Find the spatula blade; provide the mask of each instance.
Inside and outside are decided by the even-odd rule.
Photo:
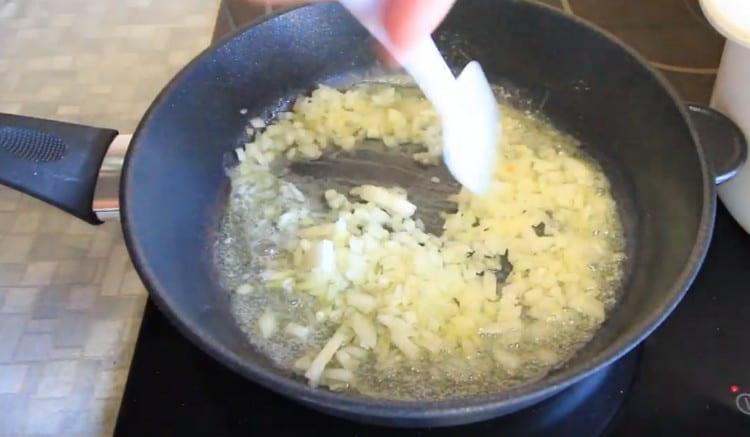
[[[495,167],[500,129],[498,104],[491,87],[479,63],[471,61],[456,80],[456,101],[460,103],[449,116],[443,116],[444,144],[443,154],[446,165],[456,180],[475,194],[485,194],[490,186]]]

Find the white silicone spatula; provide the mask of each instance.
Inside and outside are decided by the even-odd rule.
[[[455,178],[465,187],[476,194],[484,194],[489,187],[495,164],[497,141],[500,131],[498,106],[492,90],[480,65],[475,61],[470,62],[456,79],[429,35],[420,41],[405,55],[395,51],[382,22],[382,0],[338,0],[342,5],[381,43],[412,77],[435,108],[441,119],[443,132],[443,157],[447,167]]]

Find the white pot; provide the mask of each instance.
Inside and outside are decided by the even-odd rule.
[[[701,6],[707,18],[715,28],[727,38],[711,101],[711,106],[728,116],[741,128],[746,137],[750,138],[750,2],[746,0],[701,0]],[[745,164],[735,177],[718,188],[719,197],[737,221],[746,231],[750,233],[750,165]]]

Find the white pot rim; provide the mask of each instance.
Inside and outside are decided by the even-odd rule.
[[[750,3],[746,0],[700,0],[701,7],[705,16],[714,28],[724,36],[729,39],[746,47],[750,48]]]

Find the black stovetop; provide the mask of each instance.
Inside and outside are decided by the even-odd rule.
[[[542,403],[513,415],[469,426],[426,430],[402,430],[366,426],[324,415],[302,407],[231,372],[189,343],[160,313],[150,301],[147,305],[116,429],[116,435],[298,435],[319,434],[355,436],[388,434],[395,435],[569,435],[582,436],[597,435],[624,436],[639,435],[750,435],[750,235],[744,233],[721,205],[718,210],[714,237],[705,264],[686,297],[670,317],[644,344],[610,367]],[[543,0],[598,23],[644,52],[667,76],[687,100],[707,102],[720,55],[721,39],[705,24],[695,0]],[[221,7],[216,36],[263,13],[242,0],[227,0]]]

